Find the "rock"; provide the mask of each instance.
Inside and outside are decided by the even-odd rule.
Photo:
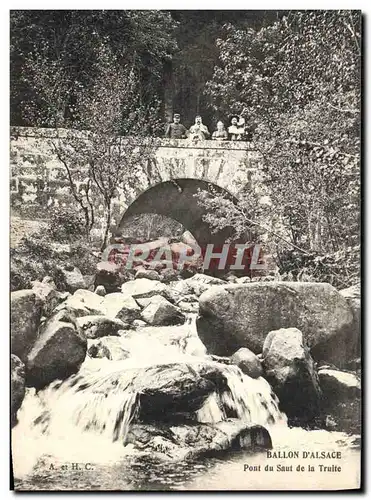
[[[356,300],[360,300],[361,298],[361,288],[360,283],[359,283],[348,288],[340,290],[339,293],[343,296],[348,299]]]
[[[303,421],[310,421],[319,413],[321,394],[317,374],[314,367],[314,363],[306,346],[301,331],[296,328],[283,328],[269,333],[264,343],[263,350],[263,364],[265,376],[280,400],[280,409],[286,413],[289,418],[297,418]]]
[[[111,293],[106,295],[103,302],[103,306],[106,311],[106,315],[110,318],[116,318],[126,323],[132,323],[134,319],[139,319],[141,310],[137,303],[132,297],[118,292],[119,293]]]
[[[48,322],[53,321],[61,321],[67,323],[72,323],[77,330],[79,328],[77,324],[77,317],[73,310],[63,309],[62,309],[58,311],[55,311],[48,321],[45,321],[40,328],[40,331],[43,331]]]
[[[347,370],[356,371],[360,371],[362,367],[362,360],[360,357],[349,361],[350,362],[347,362],[345,367],[346,367]]]
[[[252,281],[251,278],[247,276],[245,276],[237,278],[236,282],[239,284],[243,284],[250,283]]]
[[[229,365],[233,364],[230,357],[225,357],[213,355],[208,356],[214,361],[224,364]]]
[[[147,298],[151,297],[155,295],[159,295],[166,296],[168,289],[166,285],[160,282],[152,280],[145,278],[140,278],[133,281],[128,282],[123,284],[121,290],[124,295],[133,297],[134,299]]]
[[[177,270],[169,268],[166,268],[161,271],[161,281],[165,283],[169,283],[174,281],[178,281],[179,277],[179,273]]]
[[[318,372],[319,381],[326,403],[351,400],[361,396],[361,383],[359,378],[355,375],[351,373],[330,369],[320,369]]]
[[[85,289],[86,285],[84,277],[81,272],[76,266],[71,270],[61,269],[62,274],[66,285],[66,290],[71,293],[73,293],[79,289]]]
[[[147,323],[145,321],[138,319],[137,319],[133,321],[132,326],[135,328],[141,328],[147,326]]]
[[[94,288],[98,287],[99,285],[103,285],[107,293],[111,293],[118,292],[122,284],[125,280],[121,273],[121,266],[116,264],[112,262],[102,261],[97,264],[95,277]]]
[[[358,284],[339,291],[340,294],[345,298],[353,313],[354,321],[354,328],[356,339],[356,346],[355,355],[359,357],[361,350],[361,289],[360,284]]]
[[[141,268],[137,270],[135,275],[135,279],[139,279],[144,278],[151,280],[160,281],[160,276],[158,272],[154,270]]]
[[[42,311],[42,303],[33,290],[20,290],[11,292],[11,353],[16,355],[23,361],[25,361],[28,353],[31,349],[37,337]]]
[[[97,342],[91,345],[88,350],[88,355],[93,358],[106,358],[110,360],[116,361],[123,360],[127,359],[130,355],[130,353],[122,347],[121,343],[119,338],[115,337],[103,337]]]
[[[256,354],[261,352],[264,340],[268,332],[276,329],[295,327],[301,330],[315,360],[323,359],[341,366],[346,360],[353,359],[356,341],[353,325],[353,314],[345,299],[330,285],[326,283],[292,282],[261,282],[238,285],[234,284],[214,287],[202,294],[199,299],[200,315],[197,321],[198,334],[210,352],[219,355],[230,355],[241,347],[247,347]]]
[[[87,347],[87,343],[86,339],[80,336],[72,324],[63,322],[53,321],[49,321],[46,326],[45,330],[40,334],[28,356],[27,365],[27,385],[39,389],[44,387],[54,380],[58,379],[63,380],[77,372],[85,358]]]
[[[45,317],[49,317],[52,313],[55,308],[66,298],[66,294],[58,291],[54,282],[48,282],[32,281],[32,289],[35,293],[42,303],[42,312]]]
[[[94,293],[102,297],[104,297],[107,293],[105,287],[102,285],[98,285],[95,289]]]
[[[196,240],[193,236],[191,232],[187,230],[180,236],[180,242],[184,243],[186,245],[193,247],[198,246],[198,244]]]
[[[77,323],[78,327],[85,337],[91,339],[96,339],[101,337],[110,336],[119,336],[118,331],[128,328],[128,325],[116,318],[111,318],[104,316],[85,316],[77,318]]]
[[[362,421],[361,388],[360,378],[351,373],[329,368],[321,368],[318,373],[321,388],[323,392],[323,399],[322,403],[324,416],[326,414],[326,428],[329,430],[335,430],[341,432],[345,432],[348,434],[360,434]]]
[[[206,362],[198,363],[176,363],[152,366],[141,370],[140,369],[132,387],[140,394],[140,413],[139,418],[144,421],[152,420],[159,421],[166,419],[171,414],[173,418],[175,413],[192,413],[200,408],[209,394],[226,388],[226,379],[217,366]]]
[[[93,292],[87,290],[83,290],[79,289],[65,301],[55,308],[54,312],[65,310],[77,317],[81,317],[91,315],[105,315],[105,309],[103,305],[104,298],[101,297]]]
[[[244,373],[252,378],[258,378],[262,375],[263,371],[261,362],[253,352],[246,348],[241,348],[233,354],[230,359],[232,363],[237,365],[241,370]]]
[[[255,451],[272,448],[272,442],[268,431],[260,425],[249,425],[236,419],[230,419],[229,421],[219,422],[215,424],[189,423],[180,426],[164,424],[159,425],[143,424],[133,424],[128,433],[125,444],[132,444],[137,450],[156,458],[164,460],[194,459],[204,455],[208,455],[228,450],[246,450]]]
[[[177,303],[177,306],[184,312],[194,313],[198,313],[199,309],[199,306],[198,301],[194,301],[182,300]],[[187,298],[186,296],[185,299]]]
[[[142,298],[136,299],[136,301],[141,308],[145,308],[151,301],[151,297],[147,297],[149,298]]]
[[[48,284],[55,287],[55,284],[53,278],[50,276],[46,276],[42,279],[42,283]]]
[[[229,274],[224,277],[224,279],[229,283],[238,283],[237,279],[239,279],[236,276],[232,274]]]
[[[170,325],[183,324],[186,318],[184,314],[176,307],[163,297],[161,296],[156,296],[151,298],[151,302],[144,308],[141,314],[143,319],[150,325]]]
[[[85,274],[83,275],[85,284],[85,289],[94,292],[96,287],[95,286],[95,274]]]
[[[186,280],[185,279],[186,284],[190,287],[194,294],[198,297],[203,293],[210,289],[212,286],[219,285],[224,285],[227,283],[223,280],[215,277],[202,274],[196,274]]]
[[[15,355],[11,355],[11,426],[13,427],[17,422],[17,411],[21,406],[24,398],[25,392],[25,366],[23,362]]]
[[[103,297],[91,291],[87,290],[80,289],[75,292],[73,296],[78,299],[83,303],[84,303],[87,308],[93,311],[94,310],[102,310],[104,301]]]
[[[177,294],[179,299],[183,296],[194,294],[193,287],[188,283],[188,279],[177,282],[173,287],[172,285],[171,291],[176,293]]]
[[[110,397],[115,398],[117,394],[123,394],[129,390],[131,394],[138,394],[138,411],[137,418],[142,422],[161,422],[169,420],[174,421],[177,416],[187,414],[190,419],[194,412],[200,409],[208,396],[215,392],[227,390],[227,380],[222,371],[219,364],[210,362],[206,360],[202,361],[196,359],[193,363],[171,363],[132,368],[113,369],[109,372],[104,371],[104,376],[98,371],[90,374],[86,377],[78,377],[74,383],[75,391],[78,392],[89,385],[89,390],[93,393],[97,391],[106,395],[106,406],[111,406]],[[94,418],[93,414],[89,414],[86,418]]]

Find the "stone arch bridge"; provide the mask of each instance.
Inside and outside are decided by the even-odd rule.
[[[176,220],[192,233],[200,245],[208,243],[221,244],[231,234],[228,228],[218,233],[212,233],[208,225],[203,219],[205,211],[197,202],[195,195],[198,189],[206,189],[213,187],[217,192],[225,193],[236,201],[242,185],[250,184],[251,189],[259,189],[260,182],[259,167],[259,156],[250,143],[242,142],[229,142],[206,141],[192,145],[186,140],[161,139],[152,160],[148,162],[134,187],[124,193],[119,191],[115,201],[115,221],[118,233],[129,217],[146,213],[152,213],[164,215]],[[43,217],[50,206],[67,204],[72,200],[65,170],[53,151],[51,141],[55,135],[54,129],[44,129],[13,127],[11,131],[10,155],[11,165],[11,205],[17,213],[24,213],[25,217]],[[98,214],[103,207],[96,206]]]

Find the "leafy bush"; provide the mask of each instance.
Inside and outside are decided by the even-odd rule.
[[[81,238],[85,235],[85,222],[81,212],[80,214],[74,206],[55,209],[51,212],[48,233],[53,240],[57,242],[68,242]]]
[[[79,268],[83,274],[94,274],[98,257],[93,254],[89,245],[84,240],[80,239],[66,246],[51,240],[48,235],[36,233],[31,236],[24,237],[15,249],[11,249],[10,256],[11,265],[10,278],[10,283],[11,291],[30,288],[32,287],[32,281],[37,280],[41,280],[47,275],[53,278],[58,288],[62,290],[65,288],[63,274],[60,268],[64,268],[68,265]]]
[[[360,245],[355,247],[351,247],[335,252],[322,255],[314,252],[308,255],[293,250],[280,253],[278,259],[279,272],[282,279],[302,281],[328,282],[336,288],[341,289],[357,284],[360,280],[359,264],[360,260]]]

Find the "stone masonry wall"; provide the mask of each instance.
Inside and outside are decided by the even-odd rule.
[[[138,177],[136,186],[128,193],[119,192],[114,204],[114,222],[118,224],[126,208],[145,190],[154,185],[171,179],[184,178],[199,179],[214,183],[238,197],[238,189],[242,182],[259,183],[259,156],[252,148],[251,144],[244,142],[229,142],[205,141],[196,145],[192,144],[187,140],[179,140],[159,139],[154,158],[144,166],[142,174]],[[65,169],[53,151],[51,140],[57,136],[53,129],[45,129],[12,127],[10,137],[10,186],[12,211],[22,217],[29,219],[46,219],[50,207],[67,206],[73,201]],[[104,208],[97,195],[94,200],[98,223],[96,230],[99,231],[104,214]],[[79,173],[78,183],[83,185],[86,176],[83,171]]]

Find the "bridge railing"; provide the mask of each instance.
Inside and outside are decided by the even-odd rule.
[[[207,140],[194,142],[188,139],[151,138],[155,146],[163,148],[200,149],[229,150],[242,151],[251,150],[255,150],[253,142],[241,141],[225,141]],[[22,127],[14,126],[10,128],[10,135],[12,139],[17,139],[18,137],[40,139],[67,139],[73,134],[76,138],[85,139],[89,139],[90,132],[59,128],[58,129],[52,128]],[[145,142],[146,138],[137,137],[138,142]],[[123,136],[119,138],[124,142],[126,138]]]

